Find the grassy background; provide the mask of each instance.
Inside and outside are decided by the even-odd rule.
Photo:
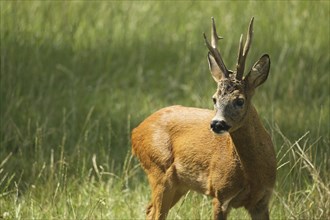
[[[270,53],[272,65],[269,79],[257,92],[254,102],[266,127],[272,134],[278,156],[278,177],[276,190],[271,205],[271,216],[276,219],[299,218],[326,219],[330,214],[329,172],[330,168],[329,152],[330,138],[329,131],[330,81],[329,32],[330,8],[328,1],[309,2],[305,1],[277,2],[246,1],[230,2],[109,2],[105,1],[45,2],[38,1],[18,2],[1,2],[1,71],[0,98],[1,124],[0,157],[0,218],[28,218],[49,219],[144,218],[144,210],[150,195],[146,179],[137,162],[130,154],[130,130],[150,114],[161,107],[177,104],[207,108],[212,108],[211,96],[217,87],[208,73],[206,58],[207,50],[203,41],[202,32],[209,34],[211,16],[215,17],[220,35],[224,36],[221,46],[224,59],[228,67],[234,67],[240,33],[245,33],[250,17],[255,16],[254,40],[247,63],[249,67],[264,53]],[[209,198],[190,192],[170,213],[169,218],[209,218],[213,215]],[[248,218],[243,210],[231,212],[230,218]]]

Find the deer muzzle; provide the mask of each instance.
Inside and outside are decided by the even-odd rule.
[[[230,126],[223,120],[212,120],[210,126],[211,130],[215,133],[217,134],[221,134],[225,132],[229,132],[227,131],[232,127]]]

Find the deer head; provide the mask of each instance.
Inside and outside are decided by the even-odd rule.
[[[254,18],[251,19],[248,29],[247,36],[244,47],[243,46],[243,34],[240,38],[237,62],[235,71],[229,70],[226,67],[221,56],[220,52],[217,47],[218,40],[223,38],[218,36],[215,25],[214,18],[212,18],[211,43],[208,42],[205,33],[204,35],[205,43],[209,50],[208,57],[209,69],[214,79],[218,85],[216,93],[212,97],[216,114],[211,122],[211,127],[212,131],[218,134],[225,132],[233,132],[242,126],[249,114],[247,114],[251,105],[251,100],[255,88],[264,83],[268,76],[270,65],[270,59],[267,54],[263,55],[253,66],[244,78],[243,76],[245,67],[245,62],[251,45],[253,33],[253,24]]]

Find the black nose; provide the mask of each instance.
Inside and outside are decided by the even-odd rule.
[[[217,133],[218,134],[222,133],[229,130],[231,126],[228,125],[225,121],[221,120],[222,121],[216,120],[212,120],[211,124],[210,125],[211,128],[213,132]]]

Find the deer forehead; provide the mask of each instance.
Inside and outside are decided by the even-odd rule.
[[[242,81],[234,79],[224,79],[218,82],[218,84],[217,95],[220,96],[230,95],[230,94],[234,96],[238,96],[241,94],[243,94],[244,96],[245,86],[244,81]]]

